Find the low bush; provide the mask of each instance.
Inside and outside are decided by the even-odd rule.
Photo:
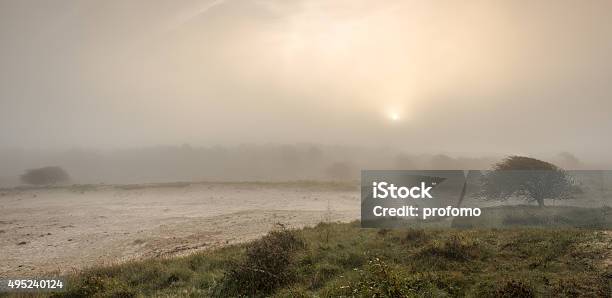
[[[296,251],[303,249],[305,245],[302,239],[299,238],[294,231],[287,230],[283,229],[272,232],[247,246],[246,251],[246,258],[241,262],[236,264],[226,273],[220,286],[217,290],[217,294],[221,296],[265,296],[270,294],[280,286],[287,284],[295,278],[294,273],[291,266],[295,260],[294,256]]]

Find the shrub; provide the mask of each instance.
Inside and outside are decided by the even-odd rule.
[[[514,280],[510,280],[497,289],[495,295],[496,297],[507,298],[522,298],[535,297],[534,292],[532,288],[528,285],[520,281]]]
[[[48,185],[66,182],[70,179],[68,174],[61,167],[54,166],[50,167],[46,167],[34,169],[27,170],[25,174],[21,175],[20,179],[23,183],[35,185]]]
[[[294,278],[294,274],[291,269],[294,262],[294,257],[296,252],[304,248],[304,242],[292,231],[283,228],[282,230],[274,231],[247,246],[246,253],[246,258],[242,262],[233,265],[231,269],[226,273],[220,285],[220,288],[216,291],[219,296],[265,296],[274,292],[279,286],[287,284]]]

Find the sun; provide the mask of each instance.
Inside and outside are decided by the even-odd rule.
[[[395,121],[399,121],[401,118],[399,114],[400,113],[394,112],[390,112],[388,116],[390,120]]]

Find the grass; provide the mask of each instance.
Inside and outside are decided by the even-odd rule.
[[[513,206],[499,206],[482,208],[482,215],[478,217],[455,217],[452,223],[452,227],[461,228],[485,227],[489,228],[510,227],[524,227],[529,226],[534,227],[579,228],[602,229],[612,229],[612,208],[607,206],[596,208],[591,208],[571,206],[549,206],[542,208],[536,206],[522,205],[517,205]]]
[[[298,230],[279,229],[256,241],[177,258],[145,260],[107,267],[92,268],[68,277],[68,291],[52,294],[56,297],[129,297],[150,296],[225,297],[229,296],[272,297],[550,297],[609,297],[612,292],[612,270],[604,266],[604,258],[609,257],[612,240],[603,232],[575,229],[550,230],[521,228],[497,230],[415,229],[393,230],[361,229],[358,222],[348,223],[321,223],[315,227]]]

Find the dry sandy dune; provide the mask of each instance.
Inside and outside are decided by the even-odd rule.
[[[47,189],[0,190],[0,277],[17,277],[37,275],[47,272],[66,272],[93,265],[114,263],[137,258],[176,255],[228,244],[246,241],[260,237],[280,222],[291,227],[313,225],[321,221],[350,221],[359,217],[360,203],[358,189],[322,184],[199,183],[166,185],[74,187]]]

